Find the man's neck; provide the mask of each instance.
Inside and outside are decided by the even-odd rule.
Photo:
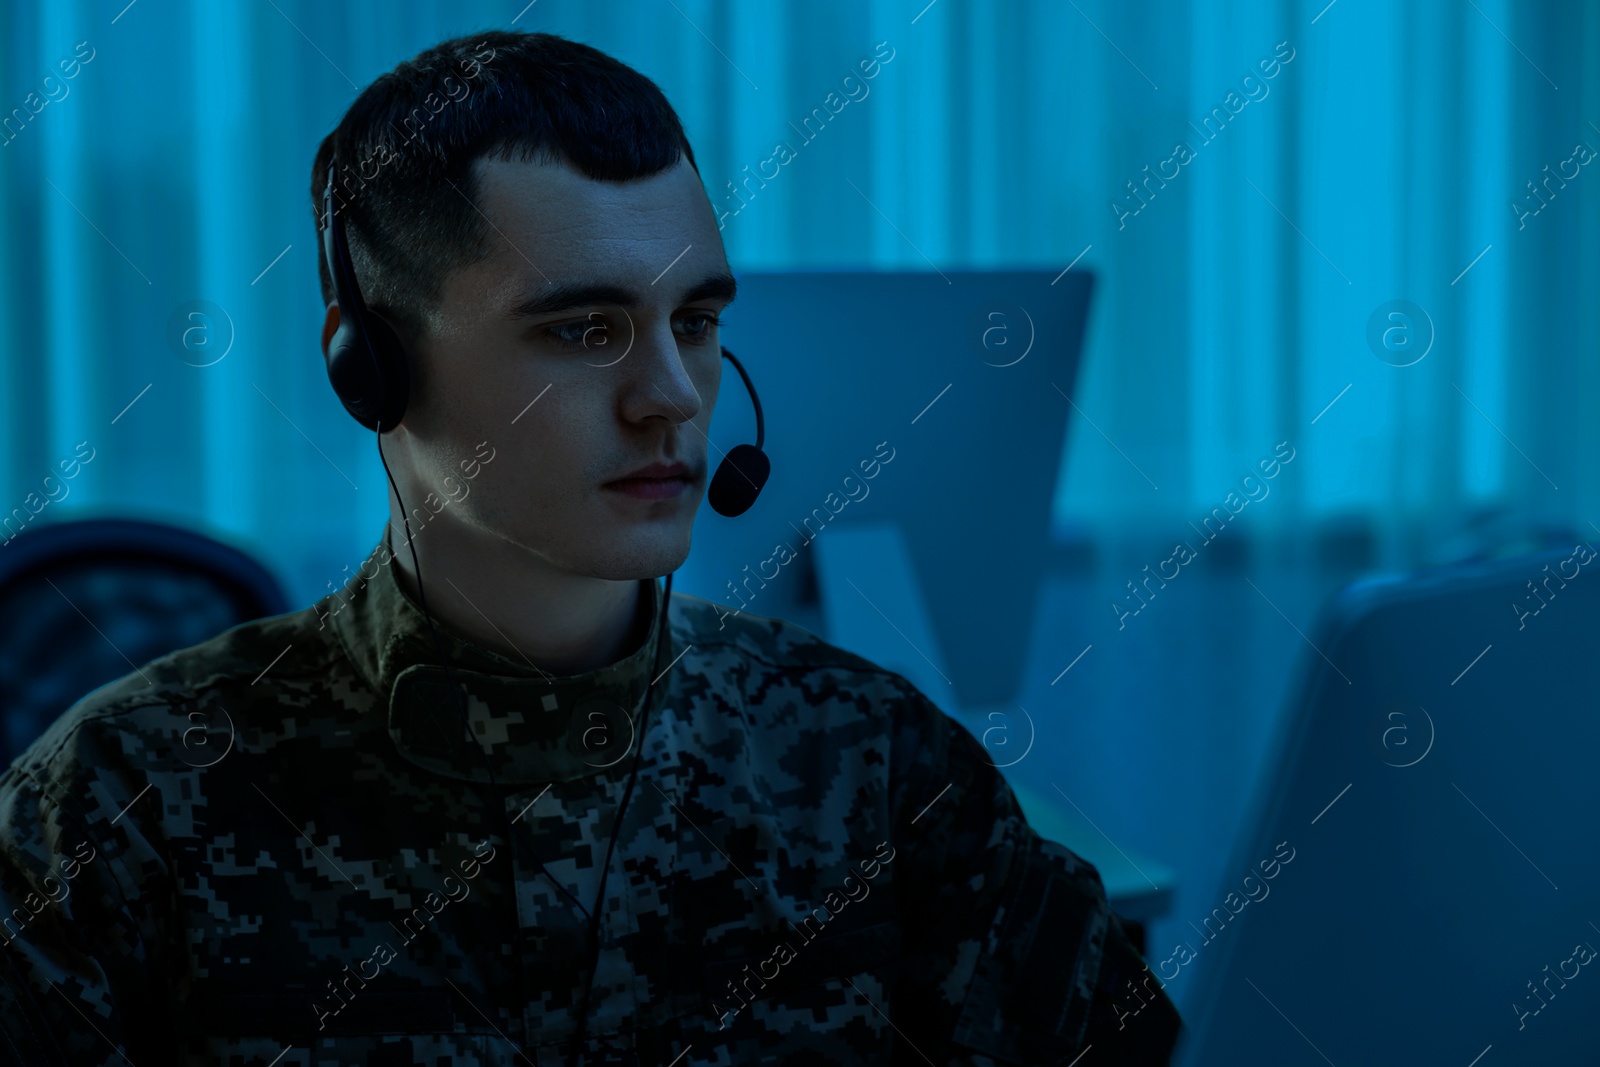
[[[526,549],[481,530],[445,521],[435,521],[407,547],[401,523],[394,521],[390,531],[395,579],[412,599],[421,604],[411,554],[414,548],[423,573],[427,610],[437,624],[444,624],[491,651],[557,676],[583,673],[612,664],[634,652],[647,636],[650,622],[644,615],[643,586],[640,580],[613,581],[560,572]]]

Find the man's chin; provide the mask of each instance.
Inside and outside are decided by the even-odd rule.
[[[578,569],[593,576],[617,581],[660,577],[678,570],[687,559],[690,551],[690,530],[641,530],[633,537],[617,536],[608,543],[596,544],[591,542],[581,547],[582,556],[587,565]]]

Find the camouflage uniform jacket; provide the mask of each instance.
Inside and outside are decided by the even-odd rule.
[[[1064,1064],[1097,1045],[1084,1064],[1165,1063],[1180,1022],[1165,994],[1119,1030],[1110,1007],[1146,969],[1107,905],[1095,868],[1030,830],[1005,782],[973,737],[906,680],[784,621],[728,612],[692,595],[673,594],[665,663],[642,739],[633,737],[660,634],[655,610],[644,645],[612,666],[558,678],[479,646],[435,619],[480,746],[468,743],[421,611],[393,579],[388,536],[353,580],[309,609],[241,624],[204,643],[160,658],[82,698],[0,776],[0,1027],[31,1064],[495,1065],[564,1063],[590,967],[589,922],[602,861],[637,743],[644,746],[607,879],[583,1062],[689,1066],[775,1063]]]

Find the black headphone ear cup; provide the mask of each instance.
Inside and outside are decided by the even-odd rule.
[[[399,424],[408,406],[409,394],[409,362],[407,349],[398,332],[386,319],[368,308],[365,312],[368,334],[382,381],[382,400],[378,414],[385,429],[391,429]]]
[[[399,425],[407,406],[409,393],[408,365],[405,348],[394,328],[378,314],[364,309],[365,335],[354,317],[341,314],[340,324],[330,341],[327,354],[327,367],[330,383],[348,412],[369,430],[375,430],[380,422],[386,431]]]

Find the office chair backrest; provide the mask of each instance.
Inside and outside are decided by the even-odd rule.
[[[1589,843],[1600,790],[1593,763],[1600,750],[1600,549],[1571,543],[1562,550],[1475,562],[1356,584],[1330,600],[1310,634],[1284,733],[1272,748],[1262,793],[1210,914],[1189,917],[1195,932],[1183,945],[1152,945],[1148,957],[1156,977],[1200,983],[1199,1009],[1186,1014],[1191,1036],[1176,1062],[1192,1067],[1241,1063],[1471,1064],[1594,1062],[1596,978],[1580,978],[1600,941],[1600,857]]]
[[[278,582],[260,564],[238,550],[199,533],[167,525],[134,520],[98,519],[37,526],[0,548],[0,764],[10,764],[61,712],[95,689],[166,653],[201,642],[239,623],[290,610]]]

